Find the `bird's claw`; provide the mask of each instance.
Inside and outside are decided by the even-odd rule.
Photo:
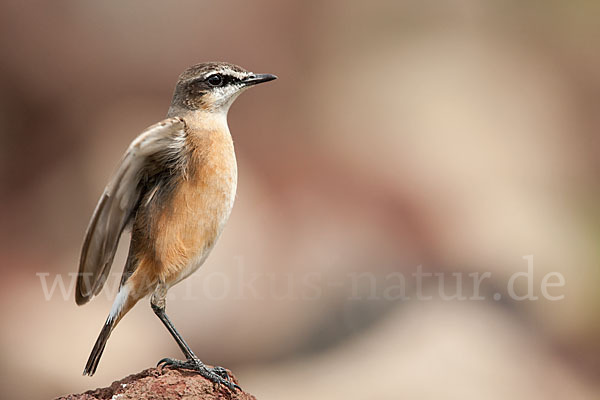
[[[167,358],[163,358],[157,363],[156,367],[162,367],[166,366],[170,364],[169,362],[178,361],[176,360],[175,360]]]
[[[224,379],[228,381],[231,381],[228,373],[226,369],[222,367],[218,366],[212,368],[212,372],[216,374]]]
[[[205,378],[218,385],[223,385],[233,391],[237,390],[241,391],[241,387],[230,380],[230,377],[226,369],[222,367],[218,367],[210,368],[205,365],[198,359],[189,359],[184,361],[167,358],[163,358],[157,363],[157,367],[168,367],[176,369],[183,369],[195,371]]]

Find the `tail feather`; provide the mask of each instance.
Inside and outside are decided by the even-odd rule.
[[[115,324],[115,321],[111,321],[110,317],[106,322],[101,331],[98,337],[90,355],[87,362],[82,375],[87,375],[91,376],[95,373],[101,357],[106,345],[106,343],[110,335]]]
[[[127,284],[123,284],[120,288],[107,319],[97,339],[82,374],[91,376],[95,373],[99,362],[109,337],[114,328],[120,320],[133,306],[137,300],[129,298],[130,290],[130,286]]]

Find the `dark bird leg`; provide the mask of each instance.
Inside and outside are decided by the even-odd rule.
[[[154,294],[151,299],[151,306],[154,312],[162,322],[175,340],[186,358],[185,361],[167,358],[160,360],[157,366],[164,366],[174,368],[178,368],[196,371],[202,376],[217,384],[222,384],[232,390],[241,389],[238,385],[229,380],[229,376],[225,368],[219,367],[209,368],[196,356],[188,345],[177,331],[165,312],[166,300],[165,302],[166,291],[159,288]]]

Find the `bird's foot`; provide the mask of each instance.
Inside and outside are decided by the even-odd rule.
[[[175,369],[182,369],[191,370],[199,373],[203,377],[218,385],[223,385],[233,391],[237,390],[241,390],[240,386],[231,381],[226,369],[222,367],[214,367],[212,368],[208,367],[197,358],[184,360],[186,361],[167,358],[164,358],[158,362],[157,367],[167,367]]]

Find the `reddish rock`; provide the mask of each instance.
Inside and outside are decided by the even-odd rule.
[[[223,386],[217,386],[208,380],[193,372],[167,369],[151,368],[112,383],[109,387],[91,390],[81,394],[72,394],[56,399],[60,400],[83,400],[112,399],[116,400],[137,399],[141,400],[146,399],[227,399],[257,400],[254,396],[238,390],[234,392]],[[237,384],[235,377],[228,371],[232,380]]]

